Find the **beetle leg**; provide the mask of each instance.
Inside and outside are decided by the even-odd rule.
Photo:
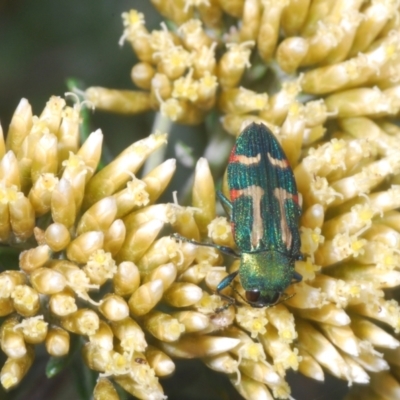
[[[231,220],[232,208],[232,204],[228,199],[227,197],[223,195],[221,191],[217,191],[217,195],[226,213],[229,217]]]
[[[173,238],[179,240],[196,245],[201,246],[213,247],[230,256],[232,256],[236,258],[240,258],[240,254],[236,253],[232,248],[225,246],[221,246],[216,244],[210,243],[208,243],[198,242],[194,240],[188,239],[175,233],[170,236]]]
[[[232,282],[238,274],[238,270],[234,272],[225,277],[218,285],[216,290],[217,294],[227,302],[225,305],[215,310],[216,313],[219,313],[225,310],[235,303],[235,299],[229,296],[220,293],[220,291],[231,285]]]
[[[294,270],[294,274],[292,279],[295,281],[292,283],[297,283],[302,281],[303,278],[302,275],[301,275],[295,271]]]

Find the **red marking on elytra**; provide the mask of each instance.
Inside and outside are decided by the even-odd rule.
[[[231,202],[233,202],[238,198],[242,196],[243,192],[241,189],[231,189],[230,192],[230,198]]]
[[[298,194],[292,194],[292,199],[298,206],[299,204],[299,198]]]
[[[230,162],[235,163],[233,162],[238,162],[237,159],[236,148],[236,144],[232,149],[230,154],[229,161]]]

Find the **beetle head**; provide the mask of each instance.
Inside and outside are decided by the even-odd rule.
[[[294,260],[286,255],[276,251],[266,251],[255,253],[242,253],[241,258],[241,263],[239,271],[239,275],[241,283],[245,291],[245,301],[253,307],[263,307],[275,305],[280,302],[281,297],[285,297],[282,301],[287,299],[284,292],[291,282],[293,278],[294,270]]]

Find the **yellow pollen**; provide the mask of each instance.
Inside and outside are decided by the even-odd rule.
[[[357,285],[352,285],[354,286],[350,286],[349,291],[350,295],[353,296],[358,296],[360,293],[360,287]]]
[[[353,242],[351,246],[352,250],[357,251],[358,251],[364,247],[364,241],[362,240],[357,240]]]

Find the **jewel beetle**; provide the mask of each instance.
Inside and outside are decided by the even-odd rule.
[[[217,193],[224,208],[230,216],[232,233],[239,253],[228,247],[207,243],[199,243],[174,234],[174,238],[199,245],[215,247],[225,253],[240,258],[240,268],[226,277],[217,285],[217,293],[229,303],[215,311],[220,312],[234,303],[234,299],[219,293],[231,284],[237,275],[245,292],[245,302],[254,307],[263,307],[273,305],[290,297],[283,292],[291,283],[301,281],[302,276],[294,270],[295,261],[302,259],[300,247],[299,219],[301,215],[301,208],[294,175],[284,151],[276,138],[264,124],[252,123],[246,127],[238,137],[230,155],[227,170],[227,179],[230,197],[229,201],[221,192]]]

